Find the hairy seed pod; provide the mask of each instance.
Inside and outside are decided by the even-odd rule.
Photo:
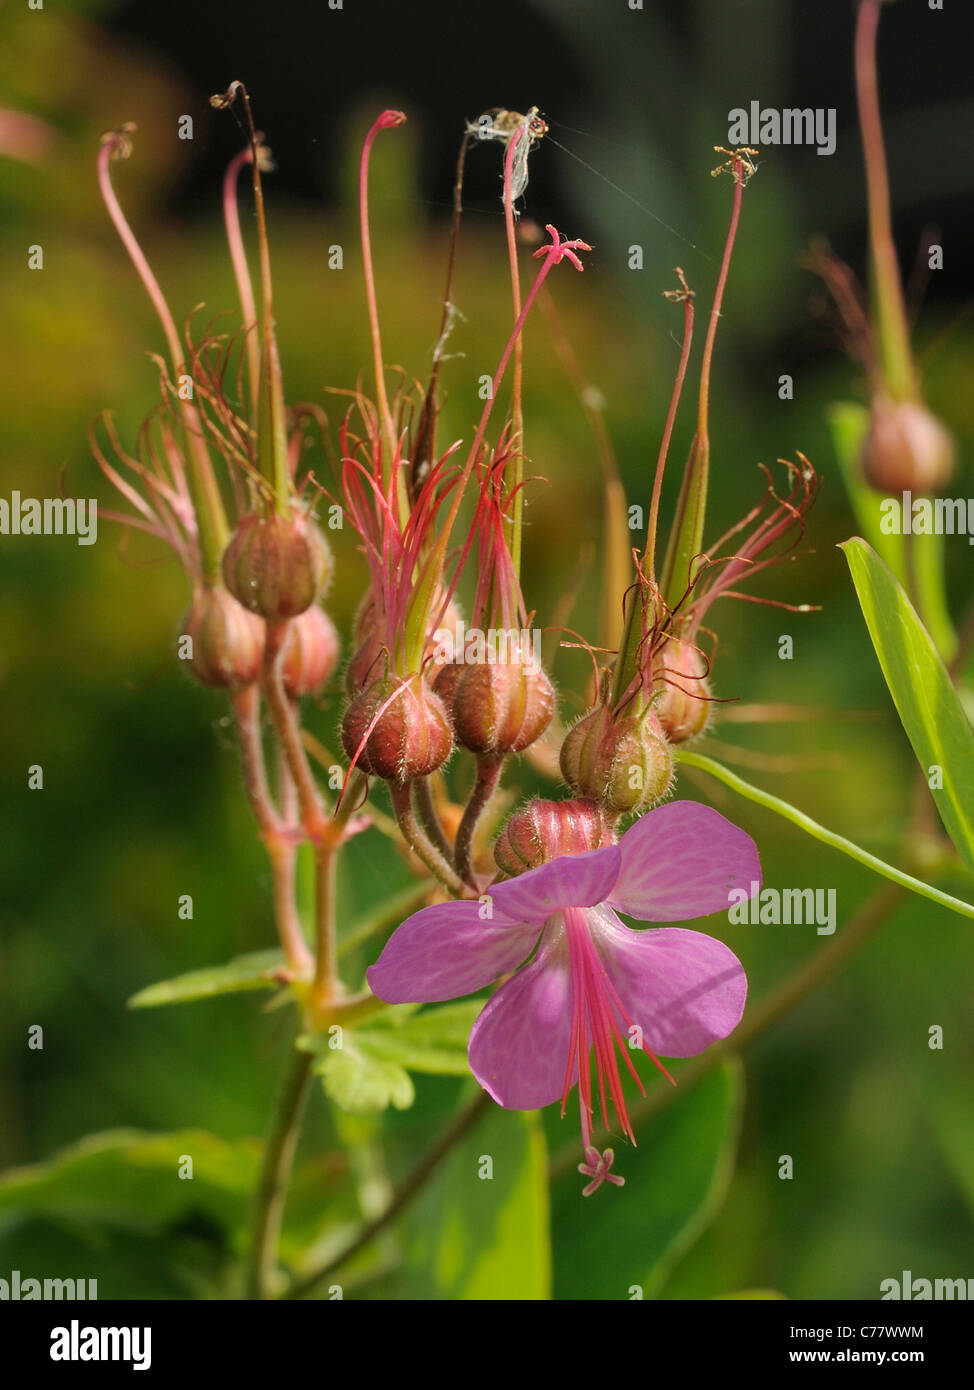
[[[195,587],[190,606],[182,621],[181,634],[192,639],[192,654],[187,663],[195,678],[207,686],[233,689],[251,684],[260,677],[263,659],[265,630],[262,622],[238,603],[222,585],[200,585]]]
[[[348,759],[357,758],[357,766],[364,772],[390,782],[403,783],[428,775],[444,763],[452,751],[453,742],[449,719],[440,699],[419,675],[402,682],[388,674],[374,681],[348,704],[342,723],[341,736]]]
[[[509,818],[494,845],[495,862],[503,873],[512,877],[563,855],[578,854],[604,847],[616,841],[610,824],[602,808],[593,801],[578,799],[556,801],[534,798]]]
[[[317,604],[313,605],[289,623],[281,657],[281,672],[286,693],[293,699],[317,693],[332,676],[338,664],[340,645],[336,629],[330,618]]]
[[[222,565],[224,578],[230,591],[244,607],[273,623],[294,617],[307,610],[324,589],[332,571],[331,552],[322,534],[311,520],[304,515],[263,517],[252,512],[241,519],[224,553]]]
[[[912,401],[895,402],[882,395],[873,404],[869,425],[862,447],[862,467],[866,479],[873,488],[886,492],[932,492],[944,487],[953,475],[955,450],[951,435],[925,407]]]
[[[690,643],[671,637],[656,658],[653,668],[654,690],[658,697],[653,709],[667,740],[672,744],[683,743],[700,735],[708,724],[711,708],[709,683],[706,678],[707,663],[702,653]]]
[[[543,734],[555,712],[555,693],[548,676],[534,660],[519,662],[468,664],[457,662],[443,667],[434,682],[434,688],[452,715],[457,742],[472,752],[495,756],[522,751]]]
[[[581,797],[598,802],[612,816],[641,813],[661,799],[669,788],[672,774],[672,757],[659,722],[651,709],[641,715],[614,719],[608,706],[599,706],[585,714],[568,732],[561,747],[560,766],[567,785]]]

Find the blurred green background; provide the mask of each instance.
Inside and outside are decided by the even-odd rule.
[[[804,450],[825,478],[805,557],[768,577],[761,592],[823,608],[803,617],[753,605],[721,605],[718,695],[809,706],[821,716],[787,724],[724,724],[715,738],[751,750],[744,773],[880,855],[896,855],[914,775],[836,543],[854,531],[825,426],[826,405],[863,391],[814,309],[821,292],[798,258],[818,231],[862,269],[863,199],[851,75],[851,5],[752,1],[628,7],[547,2],[492,5],[472,25],[439,2],[408,19],[386,4],[325,7],[166,7],[167,34],[150,5],[0,9],[0,104],[48,122],[50,143],[37,159],[0,154],[4,361],[0,376],[1,496],[69,494],[115,505],[86,447],[89,422],[110,407],[127,441],[155,402],[158,326],[96,195],[98,133],[127,119],[138,123],[134,157],[116,171],[116,186],[177,316],[236,305],[220,223],[219,172],[238,144],[232,119],[207,110],[207,95],[245,78],[281,171],[267,186],[279,340],[289,398],[333,406],[325,387],[350,387],[369,362],[352,184],[359,139],[382,104],[402,105],[411,122],[376,145],[373,234],[387,359],[423,376],[438,327],[451,168],[463,121],[489,105],[542,106],[554,140],[533,154],[526,213],[594,244],[584,277],[563,268],[550,282],[584,371],[601,390],[629,501],[645,505],[677,353],[678,313],[660,297],[680,263],[706,306],[728,216],[730,184],[708,178],[729,108],[749,103],[836,107],[838,151],[767,150],[747,196],[716,357],[711,534],[719,534],[761,495],[756,462]],[[199,1189],[144,1224],[76,1193],[0,1204],[0,1271],[99,1274],[101,1293],[179,1296],[221,1290],[291,1021],[253,994],[132,1014],[124,1001],[146,983],[273,944],[268,872],[245,807],[223,703],[179,672],[172,647],[187,596],[184,576],[150,545],[119,556],[116,531],[102,518],[95,547],[58,537],[0,537],[3,860],[0,1167],[33,1163],[96,1130],[209,1131],[226,1143],[227,1189]],[[635,1281],[663,1298],[710,1298],[757,1286],[792,1297],[874,1298],[888,1276],[968,1277],[974,1180],[970,923],[913,898],[838,976],[747,1051],[739,1125],[732,1071],[685,1097],[617,1163],[630,1185],[583,1203],[574,1172],[554,1187],[552,1229],[555,1295],[620,1298]],[[897,228],[906,264],[927,221],[941,225],[947,268],[930,288],[918,335],[929,403],[954,429],[966,462],[974,432],[974,331],[958,316],[971,285],[961,255],[972,212],[950,133],[973,115],[958,67],[958,21],[907,2],[891,7],[881,49]],[[602,499],[594,445],[539,317],[526,331],[526,432],[533,473],[524,590],[541,623],[589,564],[570,625],[596,639]],[[386,1194],[473,1083],[420,1076],[415,1107],[374,1121],[338,1121],[313,1097],[288,1239],[314,1235],[324,1249]],[[472,435],[479,376],[493,369],[510,320],[496,146],[473,151],[455,297],[464,315],[451,341],[442,441]],[[841,924],[873,890],[868,874],[712,783],[684,778],[679,793],[709,800],[757,838],[768,885],[836,888]],[[346,1282],[372,1297],[470,1297],[415,1246],[435,1225],[435,1192],[404,1234],[388,1236]],[[828,942],[810,927],[748,927],[709,923],[740,954],[757,1000]],[[399,855],[373,830],[351,844],[341,874],[342,918],[350,921],[410,880]],[[328,606],[344,635],[362,593],[365,566],[344,532]],[[546,1289],[545,1259],[526,1240],[520,1257],[539,1266],[476,1286],[485,1297]],[[580,652],[561,652],[554,667],[566,719],[580,709],[588,668]],[[970,552],[961,540],[947,547],[955,613],[971,592]],[[336,687],[306,721],[331,748],[341,703]],[[578,1138],[573,1109],[542,1117],[552,1149]],[[692,429],[687,400],[671,454],[670,505]],[[543,1198],[528,1184],[520,1196],[529,1220],[544,1220]],[[512,1144],[514,1117],[492,1116],[489,1134]],[[196,121],[192,143],[175,137],[183,112]],[[794,660],[778,660],[779,634],[794,635]],[[326,268],[332,243],[345,247],[344,271]],[[27,766],[40,763],[44,790],[27,790]],[[783,372],[795,376],[794,401],[777,398]],[[25,268],[32,244],[44,246],[44,270]],[[33,1024],[44,1026],[43,1051],[25,1047]],[[631,245],[643,246],[644,270],[626,268]],[[930,1026],[943,1026],[944,1050],[927,1048]],[[778,1179],[779,1156],[793,1156],[794,1178]],[[191,922],[176,916],[184,893],[195,899]],[[967,462],[953,492],[974,494]]]

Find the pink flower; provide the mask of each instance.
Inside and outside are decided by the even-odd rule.
[[[605,1181],[622,1182],[611,1172],[612,1151],[601,1154],[591,1143],[593,1116],[591,1057],[594,1050],[601,1117],[607,1127],[609,1097],[623,1132],[635,1143],[623,1091],[617,1049],[641,1093],[643,1088],[628,1053],[640,1046],[668,1077],[657,1056],[691,1057],[732,1032],[743,1014],[747,984],[743,967],[726,944],[699,932],[677,928],[633,931],[620,922],[616,909],[644,921],[688,920],[726,909],[730,890],[744,888],[750,896],[760,883],[760,864],[754,841],[717,812],[693,801],[664,804],[635,822],[616,845],[554,860],[491,888],[487,900],[448,902],[418,911],[396,930],[367,977],[374,994],[389,1003],[442,1001],[475,992],[501,976],[516,971],[490,998],[471,1031],[468,1052],[471,1070],[495,1101],[506,1108],[533,1109],[561,1099],[563,1114],[572,1086],[578,1086],[588,1194]]]

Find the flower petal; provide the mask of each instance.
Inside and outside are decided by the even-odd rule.
[[[468,1050],[470,1066],[479,1082],[499,1105],[515,1109],[535,1109],[562,1097],[570,1043],[570,976],[563,928],[555,928],[546,935],[536,958],[496,992],[479,1016],[471,1032]]]
[[[482,919],[480,902],[461,901],[440,904],[420,910],[405,920],[392,935],[376,963],[367,970],[367,980],[374,994],[388,1003],[443,1001],[475,992],[525,961],[538,937],[538,926],[512,920],[495,909],[491,919]]]
[[[567,907],[585,907],[602,902],[610,895],[618,878],[622,861],[618,844],[575,855],[562,856],[505,882],[494,885],[487,890],[496,906],[506,917],[525,922],[533,922],[540,926],[553,914]]]
[[[634,931],[623,925],[609,908],[601,908],[587,914],[596,944],[629,1022],[640,1026],[645,1044],[652,1052],[665,1057],[690,1057],[703,1051],[713,1042],[729,1035],[740,1021],[746,1000],[747,980],[741,963],[727,945],[705,934],[682,928],[661,928]]]
[[[614,907],[640,920],[659,921],[688,920],[728,908],[731,889],[744,889],[749,898],[760,887],[761,871],[757,848],[751,837],[713,809],[695,802],[681,801],[661,805],[633,824],[619,842],[623,865],[616,885],[608,899]]]

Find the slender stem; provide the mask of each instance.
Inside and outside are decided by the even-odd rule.
[[[876,46],[881,0],[861,0],[855,36],[855,71],[859,117],[867,180],[869,223],[873,278],[872,284],[886,384],[897,400],[915,395],[917,388],[909,341],[909,330],[892,228],[889,185],[878,93]]]
[[[715,1044],[680,1070],[676,1087],[660,1084],[632,1108],[631,1116],[634,1126],[645,1122],[715,1069],[726,1056],[736,1053],[765,1032],[834,973],[836,969],[872,935],[904,898],[905,890],[897,886],[883,885],[850,920],[844,931],[791,975],[761,1003],[749,1011],[744,1021],[730,1037]],[[578,1160],[577,1144],[569,1144],[552,1157],[550,1175],[553,1180],[573,1171]],[[592,1138],[599,1148],[612,1141],[606,1133]]]
[[[644,552],[644,563],[651,578],[655,578],[655,560],[659,510],[663,479],[671,440],[686,375],[693,338],[694,308],[693,294],[685,283],[682,270],[677,267],[676,272],[682,283],[682,300],[684,307],[684,323],[679,362],[662,435],[656,464]]]
[[[794,824],[816,839],[842,852],[874,872],[915,893],[969,918],[974,918],[974,905],[949,895],[898,869],[866,851],[844,837],[828,830],[790,804],[752,785],[719,763],[701,754],[681,750],[679,756],[682,763],[704,771],[745,797],[775,812]]]
[[[226,168],[223,185],[224,221],[240,303],[243,328],[246,335],[246,348],[250,389],[251,424],[256,426],[256,415],[259,396],[260,366],[260,348],[257,332],[257,312],[240,225],[237,183],[240,171],[253,158],[251,149],[247,148],[239,152]]]
[[[702,354],[697,429],[698,435],[703,438],[707,437],[711,370],[715,340],[739,222],[745,182],[740,159],[735,162],[734,177],[734,191],[730,223],[726,239]]]
[[[492,1103],[486,1092],[480,1092],[455,1117],[396,1188],[391,1199],[382,1212],[366,1224],[348,1244],[318,1269],[292,1286],[283,1297],[288,1300],[301,1299],[312,1293],[319,1284],[366,1246],[398,1217],[431,1178],[442,1161],[475,1125]]]
[[[444,856],[438,851],[421,826],[413,810],[410,784],[390,782],[388,785],[397,822],[408,845],[433,875],[455,896],[463,896],[466,892],[466,886]]]
[[[373,357],[377,402],[385,440],[385,451],[382,461],[382,478],[384,486],[388,483],[397,453],[396,432],[389,405],[384,376],[384,367],[373,270],[368,207],[368,172],[372,145],[379,131],[401,124],[406,118],[402,112],[385,111],[375,121],[367,134],[362,151],[359,176],[359,198],[360,228],[363,256],[363,264]]]
[[[319,792],[308,762],[296,717],[286,694],[280,669],[280,659],[287,627],[285,623],[267,623],[264,664],[264,690],[269,710],[297,792],[303,829],[313,842],[318,843],[330,837],[332,826],[324,811]]]
[[[474,879],[471,852],[477,825],[496,788],[503,764],[503,758],[481,756],[477,761],[477,777],[457,832],[454,854],[454,860],[458,873],[469,884],[474,885]]]
[[[193,404],[179,396],[179,408],[183,424],[186,451],[190,461],[189,478],[194,510],[196,515],[204,573],[212,580],[218,573],[221,556],[229,536],[225,510],[205,443],[198,412]],[[101,193],[109,215],[158,316],[169,349],[174,379],[178,379],[185,369],[185,353],[163,293],[120,205],[112,183],[110,168],[113,157],[127,157],[130,126],[115,136],[106,138],[99,153],[98,174]]]
[[[273,803],[268,786],[259,723],[259,694],[256,686],[249,686],[233,693],[233,707],[238,733],[246,794],[258,824],[272,871],[274,912],[276,928],[290,968],[300,976],[307,975],[311,966],[311,956],[304,938],[295,898],[294,881],[296,849],[287,818],[283,823]]]
[[[246,1297],[252,1299],[267,1298],[276,1264],[278,1244],[287,1186],[296,1148],[314,1062],[314,1054],[295,1049],[289,1060],[278,1095],[265,1148],[256,1199],[254,1230],[247,1276]]]
[[[337,842],[327,841],[315,846],[315,937],[316,949],[314,977],[311,994],[312,1008],[316,1011],[323,1009],[336,994],[338,980],[337,969],[336,880]]]
[[[446,836],[433,800],[431,783],[428,777],[414,779],[413,785],[413,802],[421,824],[431,841],[448,862],[452,859],[453,850]]]
[[[519,336],[515,344],[512,381],[512,418],[515,454],[513,486],[515,490],[513,512],[510,525],[510,548],[514,575],[519,578],[521,561],[524,489],[521,485],[523,481],[524,456],[522,386],[523,374],[523,339]],[[505,223],[511,280],[514,317],[516,321],[521,311],[521,292],[512,191],[512,172],[516,148],[522,139],[530,139],[523,122],[512,134],[506,148],[503,186]]]

